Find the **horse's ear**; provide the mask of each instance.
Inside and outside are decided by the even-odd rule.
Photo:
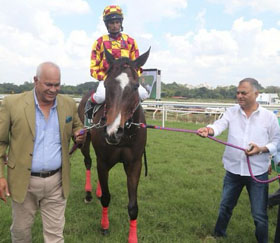
[[[147,51],[136,59],[133,63],[134,63],[135,67],[139,68],[143,66],[146,62],[149,56],[150,51],[151,47],[147,50],[149,51]]]
[[[104,45],[104,50],[106,59],[110,67],[112,65],[115,60],[112,54],[107,50],[105,46]]]

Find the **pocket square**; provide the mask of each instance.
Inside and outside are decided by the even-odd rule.
[[[72,116],[67,116],[66,119],[66,123],[68,123],[72,121]]]

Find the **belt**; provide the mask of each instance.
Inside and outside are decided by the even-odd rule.
[[[35,176],[39,177],[44,178],[51,176],[57,173],[60,169],[60,168],[55,170],[49,171],[35,172],[31,172],[31,176]]]

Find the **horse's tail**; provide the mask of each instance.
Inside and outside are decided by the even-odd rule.
[[[147,176],[148,172],[147,160],[146,151],[144,147],[144,158],[145,172],[145,176]]]

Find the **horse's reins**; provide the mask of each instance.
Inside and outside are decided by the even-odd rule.
[[[101,128],[105,126],[105,124],[102,125],[101,122],[105,120],[103,119],[106,119],[107,110],[106,109],[106,104],[104,104],[103,116],[100,118],[99,122],[92,125],[93,126],[84,127],[84,129],[82,129],[78,135],[78,136],[82,135],[86,132],[92,129],[93,128],[97,128],[95,129]],[[128,129],[133,125],[136,126],[141,127],[143,123],[136,123],[131,120],[132,117],[134,113],[139,107],[140,106],[140,102],[138,102],[132,111],[128,120],[125,124]],[[74,143],[69,153],[69,155],[72,155],[76,150],[82,146],[82,144],[80,144]],[[144,156],[145,172],[145,176],[147,176],[148,171],[147,164],[147,160],[146,151],[144,147]]]
[[[79,134],[76,136],[80,136],[84,134],[93,128],[101,128],[105,126],[101,124],[102,118],[103,118],[102,116],[99,122],[94,124],[91,126],[87,126],[80,130]],[[74,142],[74,143],[69,153],[69,155],[72,155],[75,151],[77,148],[81,148],[82,144],[78,144]]]
[[[152,125],[147,125],[142,123],[142,124],[139,125],[144,128],[148,128],[164,130],[171,131],[182,132],[189,133],[198,134],[197,130],[182,129],[174,128],[168,128]],[[253,174],[249,158],[250,157],[246,154],[247,163],[250,175],[256,182],[264,184],[270,183],[278,179],[280,179],[280,174],[277,176],[273,178],[266,180],[260,180],[256,178]],[[245,152],[246,150],[246,149],[223,141],[216,138],[208,135],[207,137],[210,139],[222,144],[241,150]]]
[[[143,123],[133,123],[130,125],[135,125],[139,127],[140,128],[149,128],[163,130],[172,131],[189,133],[198,134],[197,130],[184,129],[174,128],[170,128],[152,125],[148,125]],[[278,179],[280,179],[280,174],[277,174],[279,175],[275,177],[267,180],[260,180],[256,178],[253,174],[249,158],[250,157],[246,154],[247,165],[249,170],[250,175],[256,182],[264,184],[270,183]],[[243,148],[229,143],[208,135],[207,137],[212,140],[222,144],[226,146],[232,147],[245,152],[247,150]],[[79,146],[78,144],[74,144],[71,150],[70,149],[69,155],[71,155]],[[85,131],[90,129],[92,128],[86,128],[82,130],[81,131],[79,135],[81,135],[85,133]],[[146,153],[144,152],[145,164],[146,162]]]

